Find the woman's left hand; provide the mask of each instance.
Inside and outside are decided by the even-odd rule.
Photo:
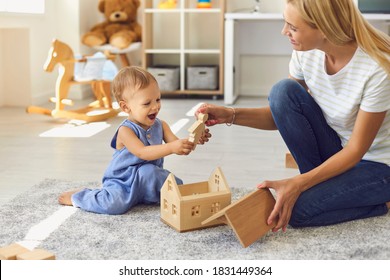
[[[287,226],[291,217],[292,210],[301,192],[300,187],[295,181],[293,177],[289,179],[274,181],[265,181],[259,184],[256,188],[273,188],[276,192],[276,202],[274,208],[269,217],[267,221],[268,224],[273,224],[271,223],[276,222],[276,226],[271,231],[276,232],[280,229],[286,231]]]

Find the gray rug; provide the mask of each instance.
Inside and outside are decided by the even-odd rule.
[[[184,233],[179,233],[160,221],[159,206],[138,206],[126,214],[118,216],[99,215],[78,210],[72,215],[57,229],[52,232],[39,246],[54,253],[58,259],[73,260],[129,260],[134,259],[147,260],[151,259],[158,260],[187,260],[191,259],[208,260],[232,259],[297,260],[384,259],[390,259],[390,214],[380,217],[346,223],[338,225],[319,228],[296,229],[288,228],[287,232],[270,233],[247,248],[242,247],[231,229],[227,226],[222,226]],[[62,207],[57,204],[58,193],[80,186],[99,187],[99,182],[70,182],[47,179],[11,201],[7,204],[0,207],[0,247],[23,240],[30,228],[44,220]],[[232,193],[234,201],[253,190],[233,188]]]

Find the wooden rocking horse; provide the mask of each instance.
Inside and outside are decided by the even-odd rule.
[[[44,70],[51,73],[54,69],[56,64],[59,64],[59,75],[56,81],[55,93],[56,97],[50,98],[51,102],[55,103],[55,109],[51,110],[46,108],[31,106],[27,108],[27,113],[35,113],[48,115],[57,118],[62,118],[82,120],[86,122],[92,122],[101,121],[117,115],[119,111],[112,107],[112,103],[110,85],[110,81],[101,79],[98,80],[76,81],[74,77],[74,73],[75,63],[87,62],[87,58],[75,59],[72,49],[66,44],[56,39],[55,38],[49,51],[47,59],[44,66]],[[65,106],[72,106],[74,105],[73,101],[67,98],[70,87],[76,84],[90,84],[96,98],[97,99],[86,107],[74,110],[65,110]]]

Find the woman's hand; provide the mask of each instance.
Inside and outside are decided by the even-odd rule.
[[[204,123],[208,126],[212,126],[218,124],[226,123],[230,123],[232,121],[233,117],[234,111],[232,108],[210,104],[205,103],[201,105],[195,113],[196,117],[199,113],[208,114],[208,120]]]
[[[212,135],[211,134],[209,131],[210,130],[206,128],[199,139],[198,143],[196,144],[200,144],[202,145],[207,142],[208,142]]]
[[[299,185],[293,177],[289,179],[274,181],[265,181],[258,185],[257,188],[273,188],[276,192],[276,202],[274,208],[269,217],[267,221],[269,225],[276,221],[276,225],[272,231],[276,232],[280,229],[286,231],[287,226],[291,217],[292,210],[294,206],[296,201],[301,193]]]

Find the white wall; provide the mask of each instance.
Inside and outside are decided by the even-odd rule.
[[[0,17],[0,33],[1,47],[0,60],[2,61],[0,71],[1,80],[3,81],[0,94],[0,105],[26,105],[31,102],[32,92],[47,90],[44,85],[47,81],[47,77],[37,74],[42,71],[42,61],[38,71],[37,66],[37,61],[44,60],[48,49],[42,50],[42,44],[50,34],[54,33],[53,25],[49,16],[43,15],[33,15],[11,14],[2,13]]]
[[[95,21],[99,12],[91,13],[91,6],[97,8],[97,0],[46,0],[45,5],[45,14],[39,15],[0,13],[0,22],[0,106],[26,106],[46,102],[48,97],[54,95],[54,88],[57,75],[57,69],[52,73],[48,73],[43,70],[43,65],[46,59],[51,42],[55,38],[62,40],[71,46],[75,53],[80,52],[81,46],[80,39],[80,35],[82,28],[86,30],[86,26],[89,20]],[[75,91],[81,91],[76,88]],[[88,17],[84,16],[89,13]]]
[[[30,100],[30,90],[32,85],[31,80],[31,71],[26,62],[30,61],[31,56],[29,50],[30,48],[29,33],[27,28],[5,28],[0,30],[0,36],[3,43],[1,49],[1,63],[2,67],[1,84],[1,103],[5,105],[15,103],[19,100]]]

